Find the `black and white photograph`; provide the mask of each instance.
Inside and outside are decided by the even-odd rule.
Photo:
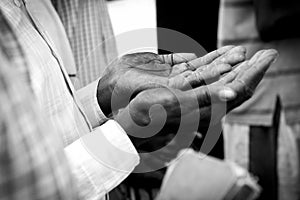
[[[222,0],[199,1],[159,0],[0,0],[0,200],[300,200],[300,0]]]

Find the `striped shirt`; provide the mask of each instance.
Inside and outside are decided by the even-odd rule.
[[[131,172],[138,162],[138,157],[134,148],[126,134],[118,124],[113,121],[109,121],[103,124],[106,120],[97,103],[96,95],[97,81],[78,91],[75,91],[68,76],[66,68],[73,66],[67,66],[73,63],[72,57],[67,57],[72,53],[63,28],[58,16],[49,0],[0,0],[0,10],[8,21],[16,35],[24,52],[24,58],[28,64],[29,82],[29,87],[32,91],[31,96],[27,99],[33,99],[36,101],[35,105],[41,110],[47,121],[54,129],[50,134],[58,133],[59,137],[64,149],[56,149],[64,152],[69,162],[76,186],[80,188],[78,196],[82,199],[97,199],[101,198],[109,191],[117,185]],[[88,151],[82,138],[89,135],[102,137],[102,140],[96,140],[98,145],[97,151],[102,152],[102,157],[97,159]],[[130,152],[130,156],[125,158],[124,157],[123,151]],[[32,181],[28,180],[25,184],[30,188]],[[29,126],[37,121],[26,121]],[[28,153],[32,149],[24,150],[24,154]],[[14,178],[13,175],[7,177],[9,180]],[[19,64],[21,72],[24,65]],[[55,147],[48,139],[49,145]],[[43,190],[43,182],[39,187]],[[108,144],[113,144],[114,149]],[[59,177],[64,180],[64,175]]]
[[[271,67],[258,87],[253,97],[242,105],[230,113],[226,118],[227,122],[254,125],[264,125],[268,126],[272,124],[272,120],[277,96],[280,98],[286,118],[288,124],[292,124],[300,122],[300,93],[298,92],[300,87],[300,40],[299,38],[274,41],[267,43],[261,41],[256,26],[256,20],[254,8],[252,0],[221,0],[220,8],[219,23],[218,42],[219,46],[222,46],[230,44],[247,46],[248,51],[247,56],[250,57],[257,51],[261,49],[273,48],[279,51],[279,57],[276,62]]]
[[[104,0],[51,0],[56,9],[62,21],[71,45],[75,57],[76,67],[76,72],[81,86],[85,86],[100,77],[108,64],[113,60],[117,58],[117,53],[116,44],[106,3]]]
[[[73,183],[73,179],[71,175],[69,165],[65,156],[62,143],[59,137],[47,123],[43,115],[35,105],[36,101],[33,97],[31,88],[29,86],[29,74],[24,54],[11,28],[5,19],[0,11],[0,103],[0,184],[0,199],[22,199],[26,200],[37,199],[77,199],[76,188]]]

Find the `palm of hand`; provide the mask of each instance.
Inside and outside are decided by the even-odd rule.
[[[121,114],[115,119],[121,124],[123,122],[118,120],[132,119],[132,122],[140,126],[149,126],[151,135],[151,123],[155,125],[156,122],[160,122],[164,112],[166,112],[166,122],[155,137],[148,138],[146,141],[142,139],[148,135],[142,135],[150,132],[144,131],[139,131],[139,129],[126,129],[127,133],[137,137],[143,137],[139,142],[133,138],[134,144],[142,151],[144,147],[149,154],[141,154],[141,163],[136,169],[137,171],[145,169],[149,171],[163,167],[168,162],[174,158],[178,151],[185,144],[182,140],[190,140],[193,131],[197,131],[197,129],[185,132],[183,136],[178,140],[173,140],[173,133],[177,132],[171,128],[176,124],[180,124],[182,116],[185,116],[188,123],[199,123],[200,126],[207,127],[210,119],[214,121],[213,123],[218,123],[225,113],[240,105],[252,96],[256,87],[262,79],[264,74],[276,57],[277,55],[276,51],[270,50],[261,51],[256,54],[248,61],[242,63],[232,71],[226,74],[212,84],[195,88],[187,91],[171,88],[157,88],[143,91],[136,96]],[[212,105],[218,105],[226,103],[225,112],[220,112],[215,116],[211,116]],[[152,179],[160,181],[161,177],[160,174],[151,173],[146,177],[138,176],[137,179]],[[219,93],[225,90],[230,90],[235,93],[229,97]],[[161,105],[163,109],[158,109],[154,112],[150,112],[154,105]],[[151,153],[161,148],[158,154]],[[200,119],[195,117],[195,113],[200,115]],[[167,145],[171,140],[173,145]],[[187,145],[182,148],[189,147]],[[165,137],[170,135],[172,137]],[[186,124],[190,127],[190,124]]]
[[[105,113],[110,113],[115,110],[125,107],[135,95],[144,90],[154,88],[168,87],[183,90],[191,89],[192,87],[201,85],[209,79],[218,77],[224,73],[230,71],[232,66],[231,66],[244,60],[245,56],[245,50],[241,47],[234,48],[230,46],[231,47],[225,47],[197,59],[195,55],[186,53],[181,54],[159,55],[152,53],[141,53],[129,54],[124,56],[110,65],[105,72],[99,83],[98,90],[98,96],[99,104],[104,112]]]
[[[195,118],[195,112],[197,112],[200,117],[200,123],[205,123],[207,118],[211,119],[211,109],[212,105],[217,105],[226,106],[224,112],[217,113],[213,120],[218,122],[224,115],[250,98],[253,94],[255,89],[263,77],[266,71],[277,56],[277,52],[273,50],[264,50],[257,53],[248,61],[247,60],[215,82],[206,86],[201,86],[190,90],[184,91],[177,89],[165,87],[157,88],[146,90],[140,93],[132,100],[127,108],[128,110],[128,116],[123,118],[130,118],[138,125],[146,126],[155,121],[161,122],[160,118],[166,113],[167,117],[166,121],[166,125],[171,124],[178,124],[183,116],[187,117],[191,116],[188,121],[191,124],[199,122],[199,119]],[[151,108],[157,105],[162,106],[154,112],[150,112]]]

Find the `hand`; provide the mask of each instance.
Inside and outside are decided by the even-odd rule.
[[[222,104],[222,102],[227,102],[226,112],[227,112],[238,106],[247,100],[252,96],[255,89],[263,77],[266,71],[277,56],[276,50],[262,50],[254,55],[250,60],[244,62],[232,71],[223,76],[221,79],[207,86],[201,86],[194,89],[184,91],[167,87],[151,89],[140,92],[130,103],[124,110],[116,115],[115,119],[125,130],[129,134],[138,137],[149,137],[155,132],[162,131],[166,127],[171,133],[173,128],[178,128],[178,124],[182,123],[182,118],[185,118],[184,122],[187,127],[194,127],[193,125],[199,122],[199,116],[210,116],[210,107],[215,104]],[[215,118],[217,122],[225,113],[222,113]],[[198,131],[190,129],[189,132]],[[203,122],[200,118],[200,124]]]
[[[236,98],[227,102],[226,107],[226,112],[229,112],[243,103],[252,97],[257,86],[259,84],[270,65],[275,61],[278,56],[277,50],[261,50],[254,55],[251,59],[242,63],[237,67],[233,70],[225,75],[218,81],[212,84],[210,87],[220,86],[223,85],[236,93]],[[207,107],[201,109],[201,117],[199,127],[205,130],[208,128],[207,126],[209,123],[213,125],[219,123],[221,119],[225,113],[215,111],[213,116],[211,116],[212,107]],[[215,110],[218,110],[217,106],[215,106]]]
[[[195,54],[180,53],[182,54],[159,55],[152,53],[140,53],[125,55],[120,59],[108,66],[103,76],[99,82],[97,94],[98,102],[103,112],[107,115],[111,114],[111,112],[127,106],[131,98],[143,90],[151,88],[168,87],[181,90],[185,90],[201,85],[206,81],[214,80],[221,75],[231,70],[232,66],[245,60],[245,48],[239,47],[227,46],[212,52],[200,58],[196,58]]]
[[[138,180],[144,183],[150,182],[160,183],[165,170],[157,170],[164,167],[169,162],[176,157],[177,154],[181,149],[189,147],[194,138],[194,132],[199,130],[197,126],[198,123],[205,131],[211,120],[215,123],[220,123],[220,119],[224,116],[225,113],[230,111],[244,102],[252,96],[255,89],[266,71],[277,56],[277,52],[273,50],[264,50],[257,53],[248,61],[242,63],[232,71],[226,74],[219,80],[206,86],[202,86],[188,91],[183,91],[167,88],[163,88],[147,90],[142,92],[133,99],[124,111],[120,112],[115,118],[125,130],[140,153],[140,164],[136,167],[135,172],[149,171],[151,173],[132,174],[128,180],[133,183]],[[225,112],[217,112],[217,115],[211,116],[212,106],[223,106],[227,103]],[[185,130],[178,131],[178,126],[179,123],[184,123]],[[154,107],[161,104],[162,108]]]

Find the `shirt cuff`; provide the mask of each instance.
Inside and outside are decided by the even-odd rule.
[[[90,133],[82,137],[64,149],[68,159],[79,190],[79,194],[82,199],[92,200],[101,198],[124,180],[134,169],[139,162],[139,157],[137,152],[124,130],[114,120],[110,120]]]
[[[100,126],[103,123],[108,120],[108,119],[101,110],[97,100],[97,90],[99,79],[82,88],[76,92],[77,96],[78,97],[89,120],[93,128]]]

